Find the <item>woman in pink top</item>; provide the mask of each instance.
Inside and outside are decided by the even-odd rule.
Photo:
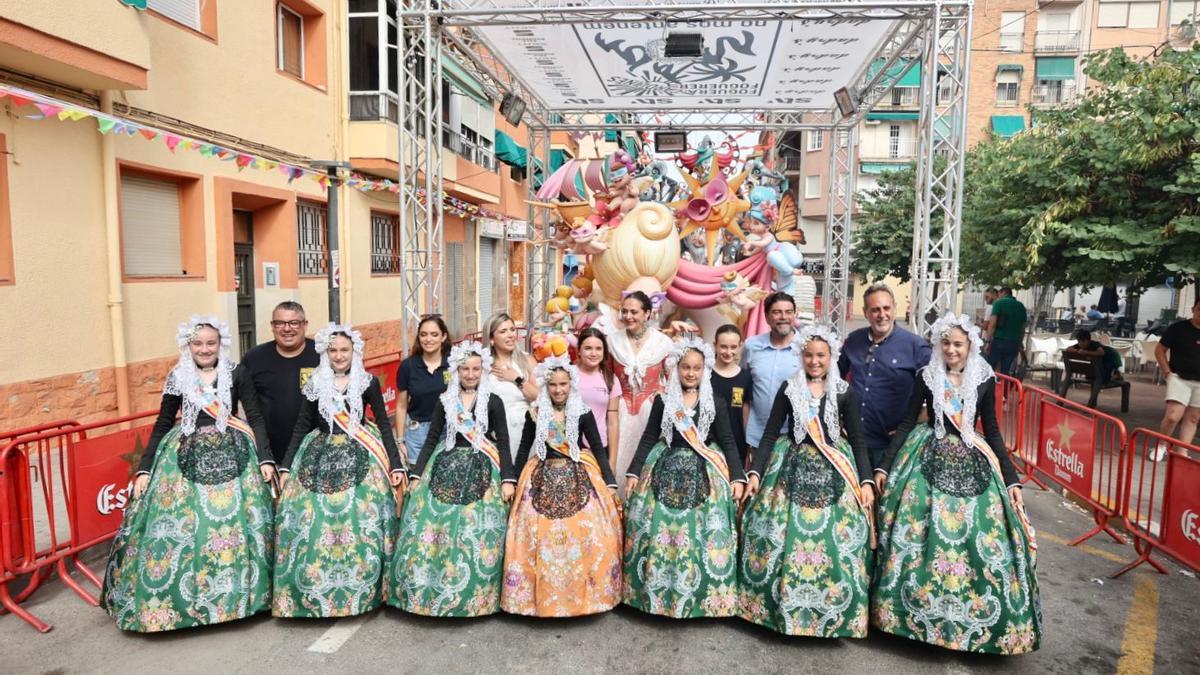
[[[618,404],[622,394],[621,386],[611,369],[607,345],[604,334],[596,328],[590,327],[578,333],[578,362],[580,394],[583,401],[591,410],[596,421],[601,439],[606,445],[610,462],[615,471],[619,431],[619,411]]]

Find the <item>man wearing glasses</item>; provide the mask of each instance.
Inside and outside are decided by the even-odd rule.
[[[879,467],[892,436],[904,416],[917,371],[929,363],[931,346],[920,337],[895,324],[895,299],[892,290],[885,284],[872,284],[864,293],[864,314],[869,323],[868,327],[853,331],[846,337],[839,360],[839,370],[848,380],[860,403],[865,436],[871,461],[874,467]]]
[[[275,339],[252,348],[245,354],[239,367],[245,369],[251,376],[260,400],[260,408],[265,418],[272,452],[277,463],[282,463],[303,401],[301,389],[312,371],[320,363],[314,341],[306,338],[307,322],[302,304],[292,301],[285,301],[278,304],[272,313],[271,328]]]

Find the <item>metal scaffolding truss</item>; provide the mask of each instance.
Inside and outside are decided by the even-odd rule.
[[[764,0],[746,3],[709,0],[643,3],[622,0],[401,0],[396,14],[402,40],[399,61],[401,246],[403,257],[404,349],[422,311],[435,313],[443,308],[441,109],[442,56],[450,56],[496,98],[511,93],[525,100],[529,142],[527,175],[534,175],[536,161],[549,168],[552,131],[642,131],[647,129],[784,131],[832,129],[823,304],[824,318],[844,329],[848,301],[856,165],[854,153],[857,124],[912,67],[922,67],[917,206],[914,214],[913,315],[917,328],[927,328],[925,317],[952,309],[957,289],[967,81],[972,0]],[[846,88],[854,108],[849,116],[829,107],[709,106],[684,111],[652,105],[616,105],[603,109],[548,105],[538,92],[483,35],[481,28],[551,24],[629,24],[649,22],[664,26],[730,20],[781,22],[891,21],[892,26]],[[553,222],[548,208],[530,206],[529,219],[533,241],[528,260],[528,316],[531,320],[549,296],[555,275],[554,256],[547,243]]]

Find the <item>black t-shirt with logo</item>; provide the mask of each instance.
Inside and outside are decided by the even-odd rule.
[[[1200,330],[1188,319],[1171,324],[1164,333],[1160,343],[1168,349],[1169,365],[1171,371],[1184,379],[1193,380],[1200,380]]]
[[[714,396],[722,399],[728,403],[728,409],[730,424],[737,446],[739,455],[744,463],[746,456],[746,444],[743,411],[745,406],[749,405],[753,396],[753,384],[749,369],[743,367],[736,376],[730,377],[724,377],[714,370],[711,374],[711,383]]]
[[[259,398],[261,410],[266,423],[272,454],[277,462],[281,462],[285,455],[304,399],[301,389],[314,369],[318,366],[320,359],[313,340],[307,338],[304,350],[298,356],[287,358],[278,353],[275,341],[260,344],[247,352],[239,366],[250,374]]]
[[[439,367],[431,373],[428,369],[421,354],[415,354],[403,360],[398,368],[396,389],[408,393],[407,406],[407,419],[422,422],[431,421],[438,398],[447,389],[450,377],[448,362],[444,359]]]

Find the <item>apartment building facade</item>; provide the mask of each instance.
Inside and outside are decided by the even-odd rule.
[[[84,421],[153,408],[175,353],[175,324],[192,314],[215,314],[235,330],[234,355],[270,338],[270,310],[283,299],[304,303],[313,332],[328,320],[328,191],[313,175],[293,176],[265,168],[278,163],[308,167],[319,161],[346,162],[359,180],[396,180],[399,171],[394,0],[95,0],[78,4],[9,0],[0,14],[0,85],[40,96],[231,152],[213,157],[149,135],[98,132],[96,119],[58,119],[19,99],[0,100],[0,311],[13,318],[0,331],[0,428],[8,430],[63,417]],[[528,129],[504,123],[486,89],[448,59],[442,159],[446,177],[443,312],[457,334],[474,332],[493,311],[510,307],[519,318],[524,314],[529,179],[509,166],[528,144]],[[338,204],[340,316],[364,332],[369,357],[397,352],[401,339],[400,214],[395,193],[340,187]]]

